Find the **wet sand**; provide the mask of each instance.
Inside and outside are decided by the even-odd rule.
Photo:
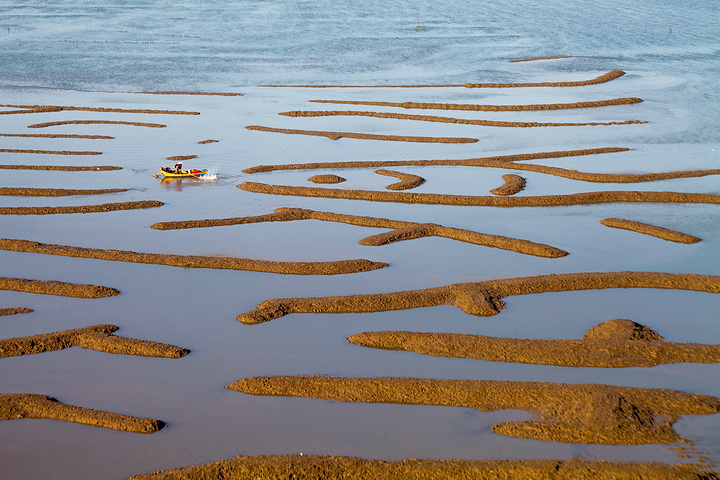
[[[623,229],[632,231],[679,243],[696,243],[701,241],[700,238],[681,232],[661,227],[624,219],[614,218],[606,218],[600,222],[606,226],[613,228]]]
[[[0,308],[0,316],[7,316],[20,314],[31,313],[33,312],[33,310],[29,308],[22,307],[19,307],[15,308]]]
[[[66,121],[60,121],[41,123],[28,125],[28,128],[44,128],[53,126],[70,125],[123,125],[144,127],[157,128],[165,128],[167,125],[160,124],[140,122],[115,121],[97,120],[68,120]]]
[[[86,195],[97,195],[126,192],[130,189],[72,189],[50,188],[12,187],[0,187],[0,195],[5,196],[39,196],[56,197],[63,196]]]
[[[430,143],[474,143],[479,140],[474,138],[450,137],[432,137],[410,136],[382,135],[362,133],[304,130],[277,128],[254,125],[244,127],[249,130],[260,131],[274,133],[314,136],[319,136],[326,137],[332,140],[338,140],[342,138],[347,138],[373,140],[411,142]]]
[[[432,333],[399,331],[365,332],[348,337],[348,342],[364,347],[392,350],[399,350],[442,357],[467,358],[490,361],[551,365],[571,367],[619,368],[634,367],[651,367],[663,364],[678,363],[720,363],[720,345],[711,345],[692,343],[674,343],[665,341],[658,333],[646,326],[624,319],[616,319],[598,324],[586,333],[581,340],[542,340],[490,337],[486,336],[448,333]]]
[[[49,165],[0,165],[0,169],[34,170],[63,171],[103,171],[122,170],[122,167],[116,166],[71,166]]]
[[[108,287],[85,284],[77,284],[59,281],[37,280],[8,277],[0,277],[0,290],[6,290],[31,293],[53,295],[82,298],[104,298],[119,295],[120,291],[116,289]]]
[[[38,215],[61,214],[90,213],[96,213],[126,210],[153,208],[161,207],[163,203],[159,201],[154,201],[147,200],[143,201],[138,201],[111,203],[96,205],[68,206],[50,207],[51,206],[39,207],[0,207],[0,215]]]
[[[114,139],[114,137],[105,135],[92,135],[70,134],[16,134],[0,133],[0,137],[10,137],[33,138],[52,138],[75,139],[100,139],[107,140]]]
[[[186,115],[199,115],[199,112],[171,110],[141,109],[124,109],[118,108],[96,107],[56,106],[58,105],[11,105],[5,104],[0,107],[4,107],[24,109],[24,113],[41,113],[67,111],[83,111],[109,113],[128,113],[151,114]]]
[[[526,183],[526,179],[517,175],[513,174],[506,174],[502,176],[505,183],[503,185],[492,190],[489,192],[498,195],[513,195],[522,191],[525,187]]]
[[[337,184],[346,181],[346,179],[342,177],[332,174],[326,175],[316,175],[308,178],[308,181],[315,183],[322,184]]]
[[[401,180],[400,181],[387,186],[384,188],[391,190],[406,190],[415,188],[425,183],[425,179],[419,176],[395,171],[381,169],[374,172],[381,175],[395,177]]]
[[[574,58],[571,56],[546,56],[544,57],[535,57],[522,59],[518,59],[508,60],[509,63],[525,62],[542,60],[565,59]]]
[[[15,153],[38,154],[65,155],[99,155],[103,152],[93,151],[78,151],[56,150],[43,150],[21,149],[0,149],[0,153]]]

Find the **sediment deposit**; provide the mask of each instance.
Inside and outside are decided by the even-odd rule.
[[[58,214],[95,213],[137,209],[152,208],[160,207],[164,204],[159,201],[154,201],[146,200],[144,201],[138,201],[111,203],[97,205],[65,206],[52,207],[48,206],[42,207],[0,207],[0,215],[35,215]]]
[[[66,106],[44,105],[0,105],[0,107],[6,107],[26,109],[28,113],[58,112],[61,111],[83,111],[109,113],[126,113],[149,114],[191,115],[199,115],[200,112],[171,110],[141,109],[107,108],[109,107],[86,107]]]
[[[596,108],[609,106],[628,105],[642,102],[642,99],[635,97],[626,97],[607,100],[580,102],[545,104],[529,104],[519,105],[465,104],[443,103],[421,102],[393,102],[371,101],[325,100],[308,100],[312,103],[358,105],[392,107],[408,109],[425,109],[471,111],[535,111],[556,110],[590,108]]]
[[[54,126],[76,124],[85,125],[89,124],[112,125],[123,125],[156,128],[165,128],[167,125],[160,124],[140,122],[115,121],[97,120],[67,120],[65,121],[60,121],[41,123],[28,125],[28,128],[44,128]]]
[[[399,191],[400,190],[405,190],[415,188],[425,183],[425,179],[419,176],[395,171],[381,169],[374,172],[378,174],[395,177],[401,181],[389,185],[385,187],[386,189]]]
[[[0,277],[0,290],[16,291],[21,292],[83,298],[104,298],[118,295],[122,292],[116,289],[108,287],[85,284],[79,284],[57,281],[28,279],[8,277]]]
[[[543,60],[560,59],[565,59],[572,58],[572,56],[547,56],[543,57],[534,57],[530,58],[518,59],[508,60],[509,63],[524,62]]]
[[[347,132],[318,131],[277,128],[254,125],[245,126],[246,129],[251,130],[275,133],[316,136],[326,137],[332,140],[338,140],[342,138],[347,138],[373,140],[414,142],[429,143],[474,143],[479,140],[474,138],[452,137],[431,137],[409,136],[383,135]]]
[[[602,224],[609,227],[628,230],[679,243],[696,243],[702,240],[697,237],[681,232],[661,227],[624,219],[614,218],[607,218],[600,221]]]
[[[501,186],[491,190],[490,193],[497,195],[513,195],[521,191],[525,188],[526,183],[526,179],[517,175],[511,174],[506,174],[502,176],[505,183]]]
[[[337,184],[346,181],[346,179],[336,175],[331,174],[327,175],[317,175],[309,177],[308,181],[315,183],[322,184]]]
[[[37,154],[67,155],[99,155],[103,152],[93,151],[78,151],[56,150],[45,150],[23,149],[0,149],[0,153],[14,153]]]
[[[102,171],[121,170],[123,167],[115,166],[71,166],[49,165],[0,165],[0,169],[36,170],[59,171]]]
[[[130,189],[71,189],[49,188],[14,187],[13,187],[0,187],[0,196],[42,196],[55,197],[62,196],[85,195],[96,195],[125,192]]]
[[[20,314],[24,314],[33,312],[33,309],[21,307],[17,307],[15,308],[0,308],[0,316],[7,316]]]

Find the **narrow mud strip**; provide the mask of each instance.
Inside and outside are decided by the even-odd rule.
[[[178,156],[172,156],[166,157],[167,160],[176,161],[188,160],[192,159],[197,158],[197,155],[180,155]]]
[[[508,60],[508,63],[526,62],[542,60],[562,59],[566,59],[573,58],[572,56],[547,56],[543,57],[535,57],[531,58],[519,59]]]
[[[0,187],[0,196],[31,196],[35,197],[39,196],[50,197],[70,196],[79,195],[97,195],[126,192],[130,189],[71,189],[49,188],[15,187]]]
[[[607,218],[600,221],[600,223],[608,227],[628,230],[679,243],[696,243],[702,240],[697,237],[681,232],[661,227],[624,219],[614,218]]]
[[[88,298],[92,299],[116,296],[122,293],[118,290],[110,287],[99,286],[86,284],[77,284],[59,281],[37,280],[8,277],[0,277],[0,290],[14,291],[38,294],[42,294],[80,298]]]
[[[28,109],[28,113],[58,112],[61,111],[84,111],[91,112],[114,113],[154,114],[183,115],[199,115],[199,112],[189,111],[167,110],[143,109],[128,109],[118,108],[96,107],[55,106],[51,105],[0,105],[0,107],[6,107]]]
[[[61,171],[105,171],[122,170],[122,167],[116,166],[70,166],[48,165],[0,165],[0,169],[34,170]]]
[[[207,92],[200,92],[178,91],[148,91],[144,92],[134,92],[140,94],[165,95],[186,95],[209,96],[245,96],[241,93],[237,93]]]
[[[249,130],[277,133],[326,137],[332,140],[338,140],[342,138],[364,139],[371,140],[397,141],[429,143],[474,143],[479,141],[479,139],[458,137],[431,137],[409,136],[381,135],[360,133],[302,130],[277,128],[254,125],[244,127]]]
[[[619,70],[614,70],[589,80],[556,82],[522,83],[480,83],[446,84],[414,85],[259,85],[263,87],[311,88],[437,88],[454,87],[477,88],[501,88],[524,87],[567,87],[584,86],[605,83],[616,79],[626,74]]]
[[[68,155],[101,155],[103,152],[93,151],[78,151],[56,150],[45,150],[23,149],[0,149],[0,153],[15,153],[38,154]]]
[[[137,122],[115,121],[93,120],[68,120],[66,121],[62,121],[50,122],[28,125],[28,128],[44,128],[54,126],[76,124],[89,125],[87,124],[120,125],[124,125],[157,128],[165,128],[166,125],[151,123]]]
[[[463,159],[427,160],[401,160],[379,161],[358,161],[311,163],[296,164],[264,165],[246,168],[241,172],[250,174],[284,170],[326,169],[361,168],[393,167],[408,166],[484,166],[486,162],[503,162],[503,168],[507,168],[505,164],[512,165],[512,162],[536,160],[540,159],[557,158],[592,155],[608,153],[616,153],[630,151],[630,148],[618,147],[603,147],[601,148],[544,152],[525,154],[519,154]]]
[[[642,124],[649,123],[646,121],[635,120],[604,122],[528,122],[506,121],[496,121],[476,119],[469,119],[424,115],[419,115],[385,112],[361,111],[287,111],[278,113],[280,115],[294,117],[315,117],[338,116],[357,116],[407,120],[457,124],[496,127],[517,127],[521,128],[546,127],[589,126],[602,126],[619,125]]]
[[[425,183],[425,179],[417,175],[407,174],[395,171],[381,169],[374,172],[378,174],[395,177],[401,180],[400,182],[394,183],[387,186],[384,188],[391,190],[406,190],[415,188]]]
[[[557,292],[627,288],[673,289],[712,293],[720,293],[720,276],[653,272],[627,272],[585,272],[509,278],[472,283],[461,283],[425,289],[385,293],[341,296],[286,298],[265,300],[252,311],[238,315],[237,320],[246,324],[258,324],[294,313],[367,313],[446,305],[454,306],[469,314],[477,316],[494,316],[505,308],[504,298],[512,296]]]
[[[35,394],[22,394],[0,394],[0,420],[11,420],[27,418],[59,420],[129,432],[148,434],[157,432],[164,427],[165,423],[159,420],[124,415],[65,404],[50,396]]]
[[[519,196],[501,197],[422,193],[412,193],[338,189],[330,188],[272,185],[253,182],[244,182],[236,187],[251,192],[277,195],[328,198],[397,203],[438,205],[504,207],[543,207],[616,203],[693,203],[720,204],[720,195],[696,193],[640,191],[604,191],[559,195]]]
[[[337,184],[346,181],[346,179],[342,177],[335,175],[331,174],[329,175],[317,175],[309,177],[308,181],[315,183],[322,184]]]
[[[48,352],[74,347],[78,347],[100,351],[105,353],[176,359],[186,356],[190,351],[184,348],[161,343],[117,336],[113,335],[120,327],[113,325],[95,325],[82,328],[16,338],[0,339],[0,358]]]
[[[34,253],[125,262],[162,265],[187,268],[204,268],[255,271],[270,273],[301,275],[330,275],[355,273],[374,270],[390,266],[386,263],[360,259],[322,262],[289,262],[256,260],[232,257],[227,257],[141,253],[131,251],[85,248],[12,239],[0,239],[0,250]]]
[[[513,174],[506,174],[502,176],[505,183],[501,186],[491,190],[490,193],[497,195],[513,195],[520,192],[525,188],[526,184],[526,179],[517,175]]]
[[[213,139],[207,139],[205,140],[196,142],[199,144],[219,143],[219,140]]]
[[[381,218],[349,215],[294,208],[278,208],[275,213],[251,217],[242,217],[188,221],[167,222],[152,224],[151,229],[164,230],[235,225],[277,221],[312,220],[328,221],[375,228],[388,228],[392,231],[368,237],[359,241],[361,245],[380,246],[400,241],[431,236],[437,236],[479,245],[503,249],[525,254],[551,258],[561,257],[568,254],[563,250],[550,246],[525,240],[486,234],[434,224],[419,223]]]
[[[115,139],[111,136],[101,135],[91,135],[69,134],[14,134],[0,133],[0,137],[16,137],[39,138],[51,138],[74,139]]]
[[[389,350],[399,350],[441,357],[466,358],[490,361],[575,367],[617,368],[640,367],[651,367],[663,364],[684,363],[720,363],[720,345],[668,342],[651,328],[626,319],[615,319],[595,325],[579,340],[543,340],[493,337],[465,334],[398,331],[365,332],[348,337],[348,342],[364,347]]]
[[[0,215],[37,215],[60,214],[91,213],[97,213],[137,209],[154,208],[164,205],[161,201],[138,201],[110,203],[95,205],[47,207],[0,207]]]
[[[634,104],[643,102],[642,99],[635,97],[627,97],[605,100],[581,102],[546,104],[501,105],[458,104],[442,103],[414,102],[398,102],[364,101],[320,100],[308,100],[312,103],[332,104],[355,105],[393,107],[408,109],[425,109],[471,111],[538,111],[572,109],[589,108],[597,108],[602,107]]]
[[[682,464],[673,465],[660,463],[614,462],[574,458],[570,460],[444,460],[410,459],[395,461],[376,460],[352,457],[328,456],[300,454],[296,455],[276,455],[242,456],[201,465],[182,467],[130,477],[128,480],[210,480],[214,479],[235,480],[257,479],[270,480],[304,479],[383,480],[408,480],[431,479],[458,480],[497,480],[504,479],[547,480],[609,479],[618,480],[697,480],[712,478],[720,473],[706,470],[699,471]]]
[[[495,433],[521,438],[572,443],[616,445],[633,445],[655,443],[666,444],[685,440],[673,430],[673,424],[683,415],[710,415],[720,411],[720,398],[664,389],[653,389],[594,384],[568,384],[558,383],[480,380],[451,380],[408,378],[347,378],[315,375],[311,376],[276,376],[243,378],[225,388],[254,395],[314,398],[336,401],[465,407],[487,412],[510,409],[527,411],[534,416],[529,420],[505,422],[494,425],[492,429]]]
[[[15,308],[0,308],[0,316],[7,316],[21,314],[31,313],[35,310],[29,308],[19,307]]]

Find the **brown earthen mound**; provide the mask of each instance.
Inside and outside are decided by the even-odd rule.
[[[156,223],[151,228],[162,230],[223,226],[278,221],[289,221],[310,219],[343,223],[360,226],[392,229],[391,231],[371,236],[359,241],[361,245],[380,246],[400,241],[433,236],[442,237],[474,244],[503,249],[525,254],[554,258],[565,256],[567,252],[554,247],[526,240],[486,234],[434,224],[403,221],[372,217],[348,215],[293,208],[278,208],[274,213],[260,216]]]
[[[5,339],[0,339],[0,358],[32,354],[36,354],[73,347],[79,347],[113,354],[134,355],[151,357],[172,358],[177,359],[185,356],[191,351],[187,349],[161,343],[117,336],[113,334],[120,328],[114,325],[96,325],[87,327],[45,334],[40,334],[31,336]]]
[[[526,182],[525,178],[519,176],[514,174],[506,174],[502,176],[505,183],[503,185],[492,190],[490,192],[496,195],[513,195],[521,191],[525,188]]]
[[[474,143],[479,140],[474,138],[450,137],[431,137],[409,136],[383,135],[348,132],[338,132],[290,129],[277,128],[254,125],[245,126],[246,129],[251,130],[276,133],[317,136],[327,137],[332,140],[338,140],[342,138],[364,139],[371,140],[397,141],[429,143]]]
[[[495,433],[516,437],[550,441],[615,445],[632,445],[652,443],[667,444],[684,440],[673,430],[673,424],[681,415],[708,415],[720,412],[720,399],[710,396],[693,394],[672,390],[623,387],[609,385],[477,380],[449,380],[410,378],[356,378],[316,376],[279,376],[243,378],[226,388],[249,394],[323,399],[347,402],[356,402],[465,407],[487,412],[502,410],[525,410],[533,415],[530,420],[505,422],[494,425],[492,429]]]
[[[149,91],[145,92],[136,92],[142,94],[167,95],[187,95],[210,96],[243,96],[244,94],[240,93],[218,92],[201,92],[179,91]]]
[[[680,363],[720,363],[720,345],[664,342],[662,337],[649,327],[624,319],[617,319],[595,325],[581,340],[541,340],[491,337],[477,335],[399,331],[365,332],[348,337],[348,342],[364,347],[406,351],[442,357],[479,359],[479,360],[578,367],[620,368],[631,367],[653,367],[661,364]]]
[[[148,434],[157,432],[164,427],[165,423],[159,420],[123,415],[64,404],[52,397],[35,394],[0,394],[0,420],[11,420],[28,418],[60,420],[130,432]]]
[[[0,165],[0,169],[34,170],[63,171],[104,171],[121,170],[123,167],[115,166],[69,166],[47,165]]]
[[[81,124],[85,125],[89,124],[120,125],[138,126],[142,127],[159,128],[165,128],[166,125],[161,124],[138,122],[116,121],[92,120],[68,120],[66,121],[62,121],[50,122],[28,125],[28,128],[44,128],[54,126],[74,124]]]
[[[509,63],[524,62],[543,60],[560,59],[565,59],[572,58],[572,56],[547,56],[543,57],[534,57],[530,58],[518,59],[508,60]]]
[[[257,324],[294,313],[363,313],[398,310],[443,305],[453,305],[469,314],[479,316],[493,316],[505,308],[504,298],[509,296],[535,294],[550,292],[561,292],[615,288],[651,288],[685,290],[720,294],[720,276],[653,272],[588,272],[558,274],[500,279],[474,283],[461,283],[427,289],[385,293],[358,295],[275,299],[263,301],[255,310],[239,315],[236,320],[248,324]]]
[[[33,309],[21,307],[16,307],[18,308],[0,308],[0,316],[6,316],[20,314],[24,314],[33,312]]]
[[[197,158],[197,155],[185,155],[183,156],[172,156],[166,157],[167,160],[176,161],[180,161],[192,159]]]
[[[0,196],[47,196],[51,197],[79,195],[95,195],[115,193],[125,192],[130,189],[71,189],[49,188],[14,187],[0,187]]]
[[[111,203],[96,205],[45,207],[0,207],[0,215],[35,215],[58,214],[95,213],[137,209],[154,208],[165,205],[159,201],[144,200],[146,201],[138,201]]]
[[[1,133],[0,136],[5,137],[16,137],[39,138],[63,138],[67,139],[71,138],[76,139],[114,139],[114,137],[105,135],[91,135],[69,134],[13,134]]]
[[[681,232],[661,227],[624,219],[614,218],[608,218],[600,221],[602,224],[609,227],[628,230],[657,237],[662,239],[679,243],[696,243],[701,241],[700,238]]]
[[[118,295],[122,292],[116,289],[108,287],[85,284],[77,284],[58,281],[41,280],[37,280],[7,277],[0,277],[0,290],[5,290],[32,293],[84,298],[104,298]]]
[[[425,183],[425,179],[417,175],[407,174],[395,171],[381,169],[374,172],[378,174],[395,177],[399,179],[399,182],[387,186],[384,188],[391,190],[406,190],[415,188]]]
[[[506,480],[515,479],[538,480],[574,480],[583,479],[612,480],[686,480],[697,480],[714,477],[719,473],[707,471],[696,471],[688,466],[657,463],[612,462],[574,458],[568,461],[558,460],[437,460],[407,459],[399,461],[387,461],[348,457],[309,455],[294,455],[240,456],[230,459],[201,465],[178,468],[134,476],[127,480],[239,480],[252,479],[275,480],[301,479],[316,480],[364,480],[373,479],[414,480],[433,479],[456,480]]]
[[[323,184],[337,184],[346,181],[346,179],[337,175],[331,174],[326,175],[318,175],[312,176],[307,180],[314,183]]]
[[[28,113],[58,112],[61,111],[84,111],[110,113],[128,113],[151,114],[195,115],[199,115],[199,112],[168,110],[142,109],[126,109],[118,108],[96,107],[57,106],[45,105],[0,105],[0,107],[10,107],[27,109]]]
[[[113,261],[163,265],[187,268],[206,268],[257,271],[272,273],[303,275],[329,275],[355,273],[374,270],[388,266],[388,264],[361,259],[324,262],[282,262],[255,260],[232,257],[214,257],[206,256],[141,253],[130,251],[103,249],[96,249],[52,244],[12,239],[0,239],[0,250],[46,254],[82,258],[90,258]]]
[[[38,154],[67,155],[99,155],[103,152],[93,151],[77,151],[55,150],[44,150],[22,149],[0,149],[0,153],[15,153]]]
[[[207,139],[202,141],[196,142],[199,144],[204,144],[215,143],[219,142],[219,140],[213,139]]]

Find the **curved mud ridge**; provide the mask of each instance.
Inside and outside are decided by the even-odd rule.
[[[526,179],[517,175],[513,174],[506,174],[502,176],[504,181],[503,185],[494,189],[489,192],[496,195],[513,195],[520,192],[525,188],[526,184]]]
[[[204,268],[254,271],[270,273],[301,275],[330,275],[354,273],[374,270],[390,266],[386,263],[360,259],[323,262],[288,262],[256,260],[232,257],[224,257],[143,253],[129,251],[78,247],[43,243],[24,240],[10,239],[0,239],[0,250],[46,254],[82,258],[89,258],[113,261],[162,265],[187,268]]]
[[[504,298],[518,295],[603,289],[628,288],[674,289],[712,293],[720,293],[720,276],[653,272],[585,272],[510,278],[471,283],[461,283],[426,289],[374,294],[320,297],[289,298],[265,300],[253,310],[238,316],[237,320],[246,324],[257,324],[295,313],[364,313],[399,310],[444,305],[452,305],[471,315],[482,316],[493,316],[505,308]]]
[[[342,177],[332,174],[326,175],[315,175],[308,178],[308,181],[315,183],[322,184],[337,184],[346,181],[346,179]]]
[[[165,95],[186,95],[209,96],[245,96],[241,93],[217,92],[202,92],[180,91],[147,91],[145,92],[136,92],[142,94]]]
[[[710,415],[720,411],[720,398],[664,389],[652,389],[593,384],[565,384],[559,383],[479,380],[451,380],[408,378],[355,378],[316,376],[283,376],[255,377],[240,379],[225,388],[253,395],[314,398],[334,401],[465,407],[487,412],[509,409],[527,411],[533,415],[530,420],[505,422],[494,425],[492,429],[495,433],[521,438],[572,443],[616,445],[635,445],[653,443],[666,444],[685,440],[673,430],[673,424],[683,415]]]
[[[65,404],[50,396],[35,394],[0,394],[0,420],[11,420],[27,418],[59,420],[129,432],[149,434],[157,432],[164,427],[165,423],[159,420],[124,415]]]
[[[588,331],[581,340],[542,340],[492,337],[465,334],[398,331],[365,332],[348,337],[348,342],[364,347],[391,350],[399,350],[440,357],[467,358],[490,361],[577,367],[617,368],[636,367],[651,367],[663,364],[680,363],[720,363],[720,345],[666,342],[658,333],[648,327],[626,319],[614,319],[597,325]]]
[[[172,156],[166,157],[167,160],[176,161],[180,161],[193,159],[197,158],[197,155],[179,155],[177,156]]]
[[[525,62],[543,60],[561,59],[565,59],[574,58],[571,56],[546,56],[542,57],[534,57],[530,58],[518,59],[508,60],[509,63]]]
[[[661,227],[630,220],[615,218],[607,218],[600,221],[603,225],[613,228],[623,229],[632,231],[679,243],[696,243],[702,240],[697,237],[681,232]]]
[[[95,213],[137,209],[154,208],[164,205],[161,201],[138,201],[111,203],[96,205],[45,207],[0,207],[0,215],[35,215],[58,214]]]
[[[503,207],[543,207],[616,203],[689,203],[720,204],[720,195],[696,193],[641,191],[603,191],[571,194],[510,197],[461,195],[425,193],[410,193],[357,190],[331,189],[327,188],[273,185],[254,182],[244,182],[236,187],[249,192],[280,195],[371,201],[397,203],[443,205]]]
[[[77,151],[55,150],[44,150],[22,149],[0,149],[0,153],[14,153],[37,154],[66,155],[101,155],[103,152],[93,151]]]
[[[5,107],[26,109],[28,113],[41,113],[48,112],[71,111],[83,111],[109,113],[126,113],[149,114],[193,115],[199,115],[199,112],[171,110],[139,109],[132,109],[97,107],[57,106],[53,105],[0,105],[0,107]]]
[[[15,187],[0,187],[0,196],[41,196],[54,197],[80,195],[97,195],[115,193],[126,192],[130,189],[72,189],[50,188]]]
[[[86,284],[79,284],[57,281],[27,279],[8,277],[0,277],[0,290],[4,290],[31,293],[93,299],[110,297],[119,295],[121,293],[119,290],[109,287]]]
[[[278,208],[274,213],[259,216],[156,223],[151,228],[162,230],[224,226],[266,222],[304,220],[310,219],[335,222],[367,227],[392,229],[392,231],[371,236],[359,241],[361,245],[380,246],[400,241],[431,236],[435,236],[532,255],[551,258],[561,257],[569,254],[561,249],[531,241],[487,234],[428,223],[418,223],[380,218],[340,214],[295,208]]]
[[[91,135],[69,134],[14,134],[0,133],[0,137],[15,137],[38,138],[44,138],[83,139],[105,139],[110,140],[115,138],[111,136],[101,135]]]
[[[21,307],[17,307],[15,308],[0,308],[0,316],[7,316],[21,314],[31,313],[35,310],[28,308]]]
[[[116,166],[69,166],[47,165],[0,165],[0,169],[34,170],[61,171],[105,171],[122,170],[122,167]]]
[[[199,144],[201,144],[218,143],[219,141],[220,140],[212,139],[208,139],[200,141],[196,142]]]
[[[594,478],[621,480],[668,480],[698,480],[711,477],[718,472],[696,471],[688,466],[657,463],[623,462],[611,462],[574,458],[568,461],[560,460],[439,460],[407,459],[399,461],[390,461],[348,457],[312,455],[296,455],[276,455],[240,456],[230,459],[201,465],[184,467],[134,476],[127,480],[211,480],[221,478],[227,480],[261,479],[266,480],[306,479],[381,480],[411,480],[428,479],[465,480],[470,479],[481,480],[515,479],[538,480],[542,479],[573,480]]]
[[[312,103],[354,105],[393,107],[408,109],[455,110],[460,111],[538,111],[572,109],[591,108],[634,104],[643,102],[642,99],[635,97],[628,97],[606,100],[581,102],[546,104],[504,105],[491,105],[440,103],[418,102],[397,102],[363,101],[323,100],[308,100]]]
[[[277,128],[254,125],[245,126],[246,129],[251,130],[275,133],[316,136],[326,137],[332,140],[338,140],[342,138],[347,138],[373,140],[394,141],[429,143],[474,143],[479,141],[479,139],[458,137],[431,137],[409,136],[383,135],[359,133],[304,130]]]
[[[406,190],[415,188],[425,183],[425,179],[417,175],[407,174],[390,170],[380,169],[375,171],[375,173],[382,175],[395,177],[399,179],[399,182],[387,186],[384,188],[391,190]]]
[[[53,126],[68,125],[72,124],[85,125],[91,124],[96,125],[96,124],[107,125],[121,125],[136,126],[154,128],[165,128],[166,125],[161,124],[138,122],[116,121],[94,120],[68,120],[66,121],[60,121],[41,123],[29,125],[28,128],[44,128]]]
[[[522,122],[498,121],[474,119],[469,119],[424,115],[418,115],[384,112],[360,111],[289,111],[279,113],[279,115],[294,117],[351,116],[357,116],[433,122],[495,127],[518,127],[522,128],[539,127],[595,126],[640,124],[649,123],[646,121],[635,120],[604,122]]]
[[[190,352],[188,349],[166,344],[123,337],[113,335],[120,328],[114,325],[104,324],[44,334],[4,339],[0,339],[0,358],[36,354],[73,347],[79,347],[113,354],[134,355],[140,356],[177,359],[185,356]]]

